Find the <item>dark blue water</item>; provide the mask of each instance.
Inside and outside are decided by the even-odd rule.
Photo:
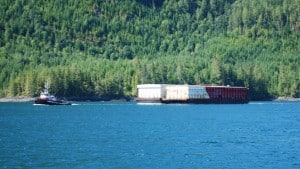
[[[300,102],[254,102],[244,105],[141,105],[134,103],[120,103],[81,103],[71,106],[35,106],[29,103],[0,103],[0,168],[121,168],[147,168],[151,169],[160,168],[229,168],[261,168],[265,169],[282,168],[300,168]]]

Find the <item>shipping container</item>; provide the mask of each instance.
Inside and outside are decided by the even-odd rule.
[[[165,88],[165,97],[162,98],[165,100],[188,100],[189,96],[188,95],[188,86],[186,85],[166,85]]]
[[[162,84],[144,84],[142,85],[137,85],[138,92],[138,96],[137,101],[146,102],[155,102],[160,101],[163,96],[164,85]]]
[[[248,95],[248,88],[242,87],[221,86],[220,86],[205,86],[207,93],[208,91],[209,97],[212,103],[247,103],[249,102]]]
[[[188,90],[189,94],[189,99],[209,99],[209,95],[208,94],[203,86],[195,85],[189,85],[189,92]]]

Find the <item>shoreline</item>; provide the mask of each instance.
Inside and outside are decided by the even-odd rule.
[[[279,97],[277,98],[271,101],[285,102],[300,102],[300,98],[286,97]]]
[[[120,101],[125,102],[130,101],[133,99],[131,98],[125,98],[127,97],[121,98],[110,98],[92,97],[82,97],[84,98],[76,97],[69,97],[69,99],[67,98],[68,101],[81,102],[85,102],[90,101],[88,102],[106,101],[115,101],[113,102]],[[0,103],[3,102],[32,102],[36,99],[35,97],[17,96],[15,97],[4,97],[0,98]],[[300,102],[300,98],[284,97],[280,97],[273,99],[269,100],[269,101],[282,102]],[[250,102],[253,101],[255,100],[250,100]],[[254,101],[258,101],[260,100],[256,100]]]
[[[130,98],[125,98],[127,97],[121,98],[113,98],[91,97],[67,97],[65,100],[72,102],[91,102],[104,101],[121,102],[125,102],[133,100]],[[0,99],[0,103],[11,102],[32,102],[37,98],[35,97],[17,96],[15,97],[1,97]]]
[[[36,99],[32,97],[18,96],[16,97],[6,97],[0,98],[0,102],[31,102],[35,100]]]

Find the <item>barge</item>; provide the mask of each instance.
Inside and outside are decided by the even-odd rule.
[[[228,86],[204,85],[185,85],[163,84],[140,84],[142,85],[137,85],[138,95],[136,99],[137,102],[145,102],[152,103],[156,102],[161,103],[193,103],[214,104],[245,104],[249,102],[248,92],[248,88],[244,87]]]

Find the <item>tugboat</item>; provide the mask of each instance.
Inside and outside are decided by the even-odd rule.
[[[40,97],[35,100],[35,104],[48,105],[72,105],[72,103],[62,100],[61,100],[57,98],[53,95],[50,94],[48,90],[49,86],[47,82],[45,85],[45,86],[44,90],[40,93]]]

